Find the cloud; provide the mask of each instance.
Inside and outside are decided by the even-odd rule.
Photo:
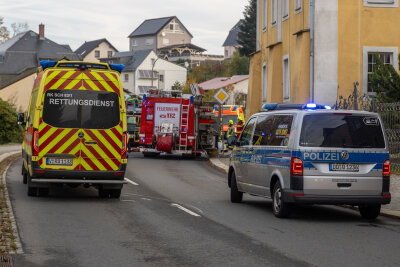
[[[67,1],[39,0],[32,1],[22,0],[1,0],[0,13],[4,18],[5,23],[8,27],[14,22],[27,22],[31,30],[38,31],[38,24],[45,23],[45,36],[61,44],[70,44],[73,49],[77,49],[83,42],[102,38],[106,38],[118,49],[122,51],[127,50],[129,42],[127,36],[146,19],[170,16],[176,15],[190,32],[194,35],[193,43],[207,49],[210,54],[223,54],[222,45],[230,30],[242,16],[244,8],[249,0],[203,0],[199,1],[187,0],[112,0],[71,0]]]

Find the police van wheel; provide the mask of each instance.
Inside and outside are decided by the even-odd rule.
[[[232,172],[231,177],[231,187],[230,198],[232,203],[241,203],[243,198],[243,193],[239,191],[238,190],[236,181],[236,177],[234,172]]]
[[[273,213],[276,217],[281,218],[287,217],[289,215],[291,206],[290,205],[290,204],[285,202],[283,198],[283,193],[281,185],[279,181],[277,181],[274,186],[274,188],[272,198],[272,205]]]
[[[359,206],[359,211],[362,217],[370,220],[375,219],[379,216],[381,208],[381,205],[379,204],[377,205],[371,205]]]

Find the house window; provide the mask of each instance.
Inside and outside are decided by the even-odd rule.
[[[124,80],[125,82],[129,81],[129,74],[124,74]]]
[[[108,51],[108,56],[109,58],[112,57],[113,54],[112,51]]]
[[[95,50],[95,58],[100,58],[100,51],[99,50]]]
[[[263,0],[262,17],[262,24],[263,30],[264,32],[267,28],[267,18],[268,0]]]
[[[390,64],[394,67],[397,72],[399,68],[398,65],[398,57],[397,59],[398,51],[398,47],[363,47],[363,89],[364,93],[370,94],[374,94],[374,93],[371,87],[369,79],[371,75],[376,67],[376,62],[375,55],[378,55],[382,62],[386,65]]]
[[[295,13],[298,13],[302,11],[302,0],[295,0]]]
[[[368,53],[368,87],[367,89],[368,93],[374,92],[373,91],[371,87],[370,77],[373,73],[376,67],[376,63],[377,64],[375,56],[378,55],[380,59],[384,65],[393,65],[393,54],[391,53]]]
[[[262,101],[263,103],[267,102],[267,67],[265,62],[262,66]]]
[[[284,21],[285,20],[289,17],[289,0],[283,0],[283,13],[282,17]]]
[[[159,74],[161,75],[159,75],[159,80],[160,82],[164,82],[164,75]]]
[[[225,50],[225,58],[228,58],[228,50]]]
[[[152,38],[148,38],[150,39],[146,39],[146,45],[153,45],[154,39]]]
[[[289,101],[290,99],[290,73],[289,60],[289,56],[287,55],[283,57],[283,100],[285,101]]]
[[[132,45],[133,47],[138,46],[138,44],[137,39],[133,39],[135,40],[132,40]]]
[[[272,26],[276,25],[277,19],[277,0],[271,0],[271,24]]]
[[[371,7],[398,7],[398,0],[364,0],[364,6]]]
[[[172,24],[169,24],[169,27],[172,32],[174,29],[174,24],[170,23]]]

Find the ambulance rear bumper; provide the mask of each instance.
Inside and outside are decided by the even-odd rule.
[[[32,182],[43,182],[43,184],[46,179],[46,183],[84,183],[91,183],[87,181],[94,181],[101,184],[104,183],[109,183],[106,181],[110,181],[110,183],[119,182],[123,182],[126,168],[126,164],[121,164],[119,169],[114,171],[88,171],[68,170],[64,170],[44,169],[40,168],[37,162],[32,162],[32,172],[33,170],[32,178]]]

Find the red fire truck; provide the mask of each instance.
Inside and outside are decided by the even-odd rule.
[[[215,142],[218,131],[216,121],[213,111],[213,104],[205,104],[200,100],[192,96],[186,97],[182,96],[181,92],[155,90],[151,90],[149,94],[143,96],[141,119],[139,139],[140,139],[140,150],[146,156],[155,156],[161,153],[188,155],[202,154],[200,152],[216,149]]]

